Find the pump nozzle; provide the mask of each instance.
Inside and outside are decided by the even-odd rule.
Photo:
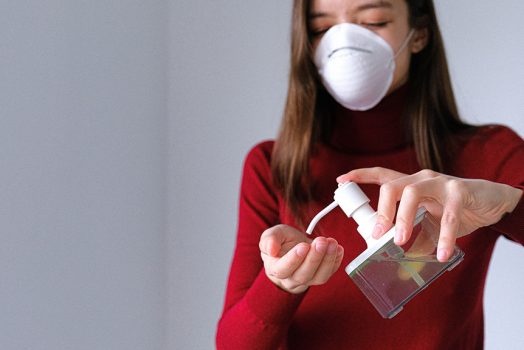
[[[321,211],[313,218],[306,231],[307,234],[311,234],[314,228],[320,219],[330,212],[331,211],[338,206],[338,203],[335,201],[329,205]]]
[[[337,206],[340,206],[347,216],[353,218],[359,225],[358,231],[369,245],[372,240],[371,235],[371,231],[376,219],[375,220],[376,214],[369,204],[369,199],[360,188],[358,185],[352,182],[348,182],[340,185],[334,194],[334,201],[315,216],[308,227],[306,233],[311,234],[318,221]]]

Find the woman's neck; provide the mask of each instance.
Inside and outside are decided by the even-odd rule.
[[[333,131],[329,142],[331,146],[345,152],[364,154],[380,153],[394,150],[402,147],[408,144],[409,140],[403,120],[408,91],[407,83],[385,97],[378,105],[371,109],[366,111],[353,111],[345,108],[337,104],[335,110]]]

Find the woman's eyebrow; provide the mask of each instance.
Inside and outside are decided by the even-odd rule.
[[[356,7],[355,12],[359,12],[372,9],[382,8],[389,9],[393,9],[393,4],[389,1],[384,0],[380,0],[378,1],[371,1],[360,5]],[[308,20],[313,20],[318,18],[329,17],[329,13],[323,12],[310,12],[308,15]]]
[[[379,0],[381,1],[374,1],[362,4],[362,5],[357,6],[356,11],[355,9],[356,12],[363,11],[371,9],[382,8],[392,9],[393,7],[392,3],[389,1],[383,0]]]

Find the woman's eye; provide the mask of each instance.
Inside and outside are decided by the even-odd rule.
[[[383,22],[378,22],[362,23],[362,25],[366,27],[377,28],[382,28],[386,26],[390,22],[385,21]]]
[[[360,23],[360,25],[367,28],[372,30],[386,27],[391,21],[378,21],[374,22],[364,22]],[[322,36],[331,28],[329,27],[323,27],[325,28],[312,29],[311,31],[311,35],[313,38],[317,38]]]
[[[328,29],[326,28],[327,29],[323,29],[313,30],[311,34],[314,38],[315,37],[321,36],[326,33]]]

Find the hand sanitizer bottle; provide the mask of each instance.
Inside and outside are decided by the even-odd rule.
[[[356,258],[346,267],[345,271],[378,311],[385,318],[391,318],[401,311],[405,304],[445,272],[452,269],[463,260],[464,254],[456,245],[452,255],[446,263],[438,261],[436,255],[440,226],[436,220],[422,207],[418,210],[410,240],[401,247],[394,244],[395,226],[377,240],[372,238],[371,233],[376,222],[377,214],[369,204],[369,199],[355,183],[350,182],[342,185],[335,191],[334,202],[316,216],[311,223],[306,232],[311,233],[318,220],[334,208],[339,205],[347,216],[353,218],[359,226],[357,230],[367,243],[367,249]]]

